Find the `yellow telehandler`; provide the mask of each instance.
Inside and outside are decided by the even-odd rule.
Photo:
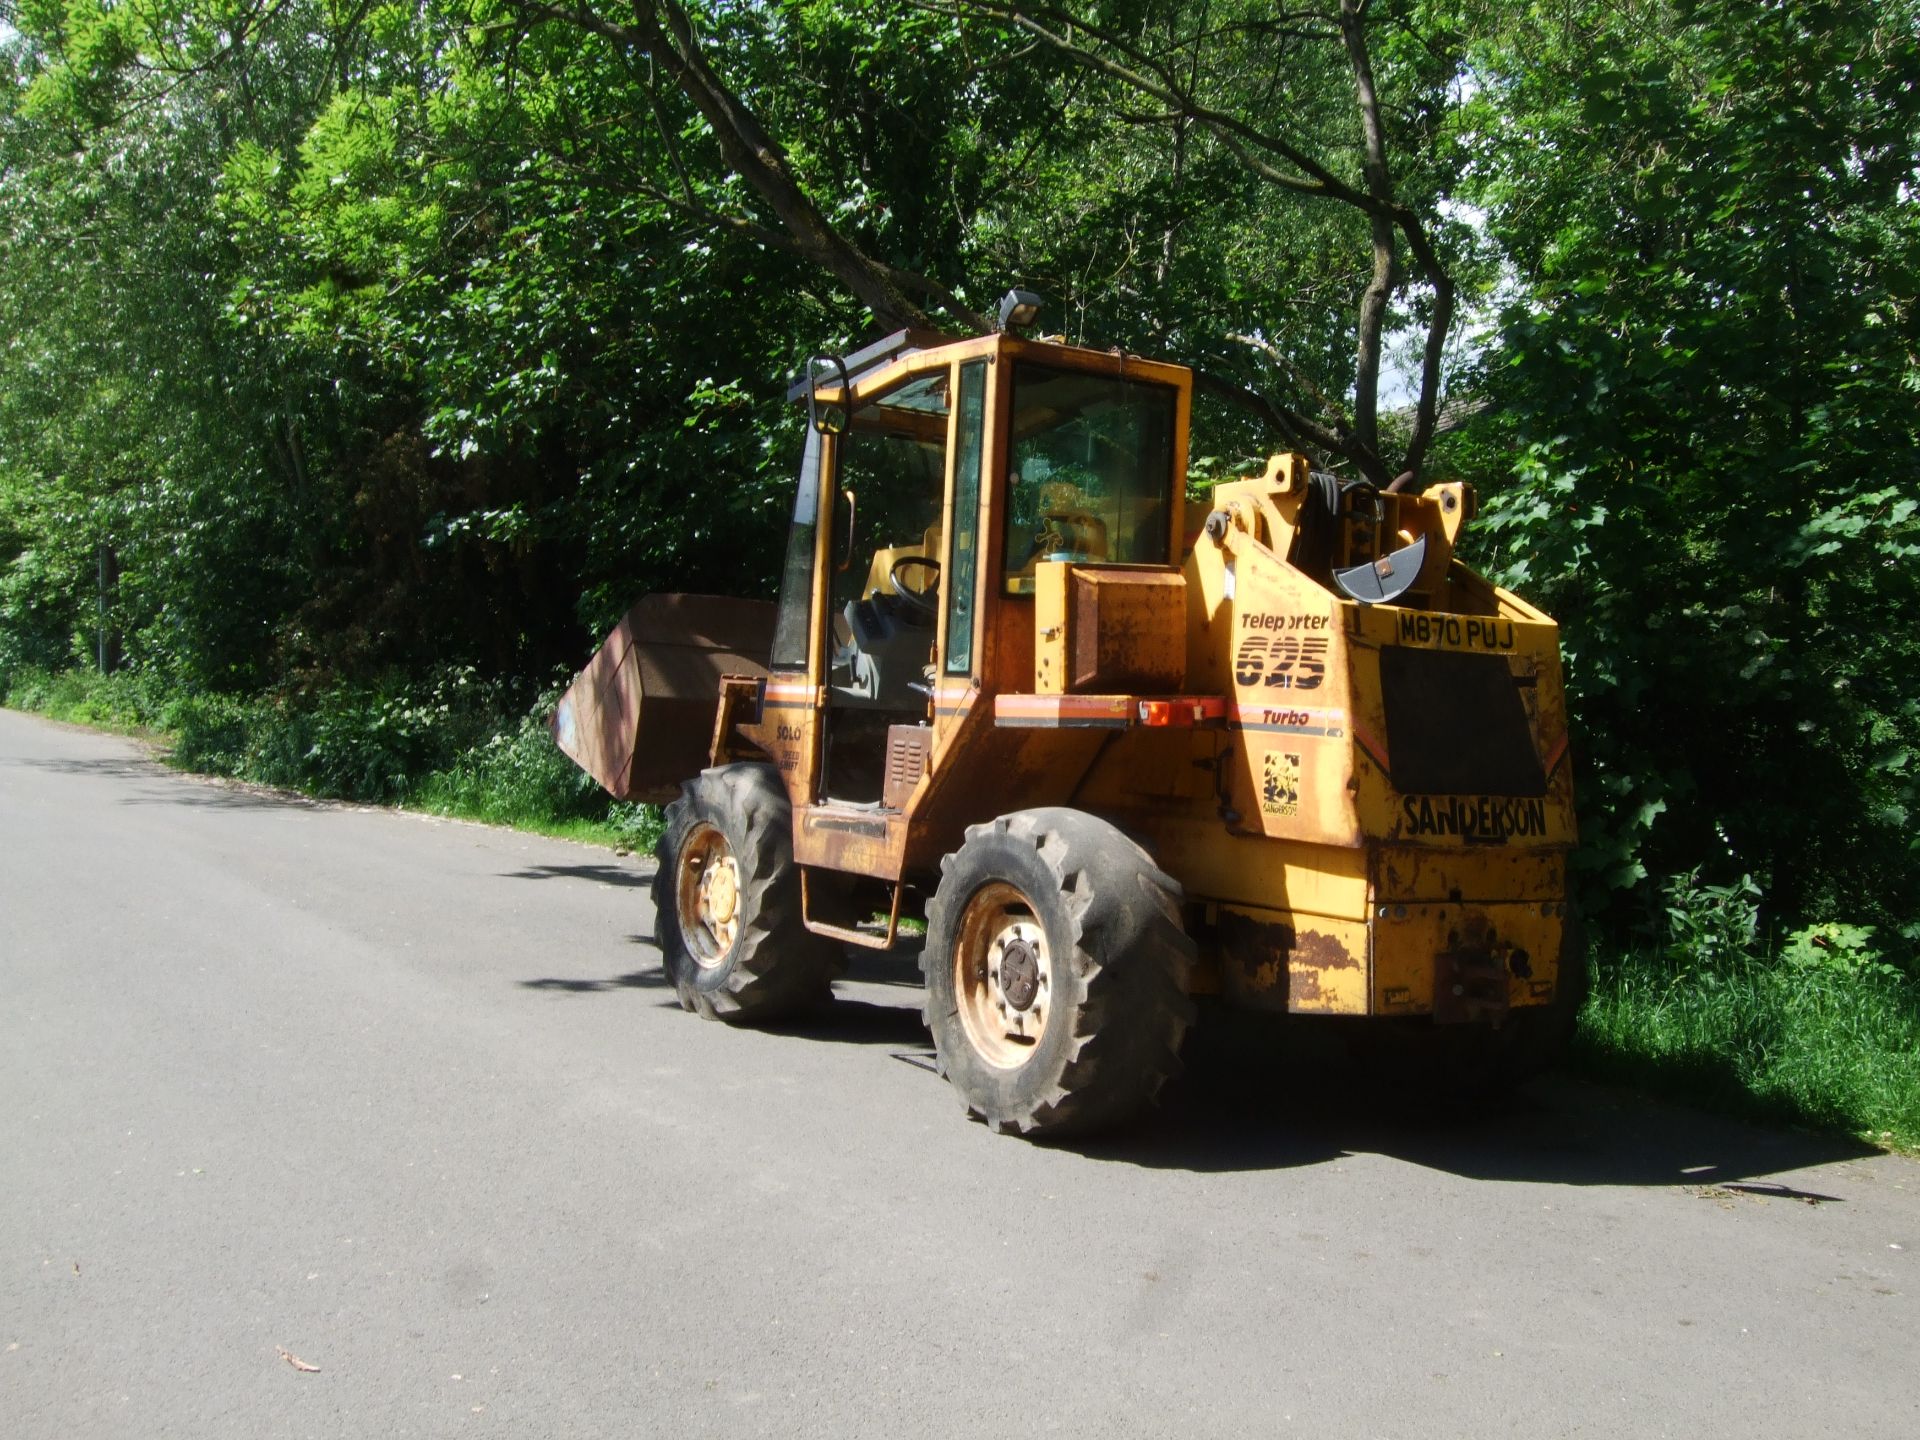
[[[1549,1059],[1577,1005],[1582,959],[1571,950],[1566,863],[1576,833],[1556,624],[1454,557],[1475,496],[1458,482],[1402,494],[1316,472],[1301,455],[1276,455],[1260,477],[1215,484],[1204,507],[1186,501],[1191,372],[1129,355],[1028,338],[1009,328],[971,340],[902,332],[848,357],[815,360],[791,392],[810,415],[778,603],[661,594],[641,600],[574,683],[553,717],[559,745],[617,797],[669,800],[653,890],[666,973],[689,1011],[746,1025],[788,1017],[825,995],[851,944],[889,950],[922,918],[925,1013],[940,1067],[971,1110],[995,1128],[1048,1137],[1108,1129],[1137,1112],[1175,1071],[1198,995],[1281,1014],[1349,1017],[1353,1026],[1434,1032],[1516,1079]]]

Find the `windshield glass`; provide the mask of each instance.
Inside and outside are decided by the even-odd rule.
[[[1009,593],[1031,593],[1035,563],[1052,558],[1090,564],[1161,564],[1168,559],[1176,391],[1169,387],[1020,362],[1014,368],[1012,435],[1004,560]]]

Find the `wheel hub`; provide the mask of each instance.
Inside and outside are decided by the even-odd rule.
[[[1031,902],[1014,885],[995,881],[975,893],[965,906],[952,959],[957,1013],[971,1047],[989,1065],[1012,1070],[1027,1062],[1048,1029],[1054,990],[1053,960],[1046,936]]]
[[[723,834],[711,824],[702,824],[689,834],[682,846],[677,891],[680,931],[688,953],[700,967],[710,969],[724,962],[738,935],[741,904],[739,864]]]
[[[730,855],[706,868],[701,881],[703,917],[711,924],[723,925],[732,921],[737,910],[738,900],[737,866]]]
[[[998,983],[1008,1005],[1014,1010],[1023,1012],[1029,1010],[1038,994],[1040,983],[1039,957],[1034,945],[1018,934],[1004,941],[999,951]]]

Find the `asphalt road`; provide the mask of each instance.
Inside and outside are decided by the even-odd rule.
[[[0,1436],[29,1440],[95,1437],[835,1435],[1362,1436],[1920,1435],[1920,1165],[1830,1140],[1761,1131],[1559,1080],[1481,1117],[1415,1121],[1346,1099],[1328,1076],[1203,1064],[1136,1135],[1086,1150],[1044,1149],[973,1125],[929,1065],[916,990],[869,964],[818,1025],[785,1034],[738,1032],[682,1014],[660,983],[641,859],[487,828],[301,801],[172,774],[128,743],[0,711]]]

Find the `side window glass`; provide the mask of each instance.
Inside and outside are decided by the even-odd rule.
[[[916,378],[858,407],[837,448],[836,490],[852,493],[852,551],[842,554],[848,511],[840,509],[833,540],[836,570],[832,583],[835,614],[839,614],[847,603],[908,592],[925,627],[931,629],[938,575],[940,509],[945,483],[949,372],[944,369]]]
[[[774,670],[806,669],[821,478],[821,435],[809,425],[784,565],[770,666]]]
[[[857,406],[835,448],[832,484],[836,511],[829,614],[828,704],[842,713],[837,741],[829,739],[827,782],[836,798],[878,798],[879,791],[848,757],[861,747],[852,737],[865,733],[877,746],[885,731],[874,729],[886,715],[905,723],[923,718],[934,675],[936,626],[941,609],[942,504],[946,489],[950,411],[950,365],[909,377]]]
[[[944,668],[947,675],[968,675],[972,666],[972,654],[980,476],[984,439],[984,426],[986,362],[972,361],[960,367],[953,513],[948,562],[942,577],[948,605],[947,651]]]

